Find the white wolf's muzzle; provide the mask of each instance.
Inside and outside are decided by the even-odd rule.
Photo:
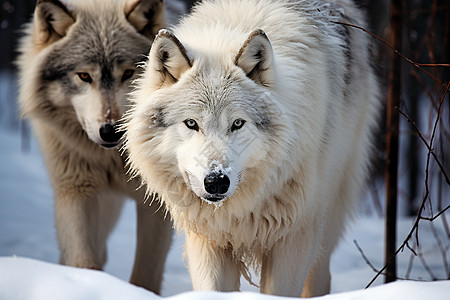
[[[237,187],[240,176],[233,176],[232,168],[224,168],[222,164],[218,164],[214,162],[210,164],[210,168],[205,172],[199,172],[198,174],[194,174],[191,172],[187,172],[189,182],[192,190],[198,197],[207,202],[218,206],[222,204],[225,199],[233,195]]]
[[[207,175],[204,179],[204,190],[208,193],[205,197],[207,201],[212,202],[218,202],[226,198],[226,195],[230,186],[230,180],[228,176],[221,171],[218,172],[214,171]]]

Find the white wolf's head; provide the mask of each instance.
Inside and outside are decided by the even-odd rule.
[[[54,119],[54,123],[61,124],[59,130],[70,136],[69,132],[81,133],[80,126],[85,131],[90,140],[106,148],[116,147],[119,143],[123,132],[118,131],[117,123],[127,108],[128,101],[127,94],[131,91],[129,85],[137,72],[136,64],[144,59],[150,48],[151,40],[163,25],[163,5],[161,0],[134,0],[90,1],[92,0],[61,2],[57,0],[41,0],[37,2],[32,26],[28,29],[32,39],[24,41],[29,44],[21,46],[22,56],[19,62],[24,73],[33,71],[32,81],[36,80],[36,90],[40,95],[24,105],[24,115],[47,113],[47,119]],[[31,76],[23,76],[24,80],[29,80]],[[23,85],[30,84],[24,81]],[[56,114],[51,112],[61,112]]]
[[[169,31],[161,30],[153,43],[144,75],[137,82],[137,88],[133,95],[135,106],[127,117],[127,139],[126,146],[130,159],[131,167],[142,176],[153,192],[164,193],[172,189],[177,185],[179,197],[186,188],[193,191],[197,197],[210,203],[221,204],[223,200],[233,195],[244,182],[251,187],[261,175],[251,171],[262,166],[269,153],[276,154],[271,148],[278,147],[284,140],[285,125],[281,121],[281,113],[274,103],[269,91],[275,79],[272,48],[269,40],[262,30],[256,30],[250,34],[246,40],[239,40],[240,48],[229,54],[219,56],[213,52],[203,53],[187,48]]]

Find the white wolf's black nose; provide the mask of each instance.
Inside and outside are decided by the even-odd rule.
[[[100,127],[99,132],[101,139],[107,143],[111,143],[117,144],[124,132],[122,131],[117,131],[115,127],[107,122]]]
[[[204,186],[207,193],[214,195],[222,195],[226,193],[227,192],[230,185],[230,181],[228,176],[222,173],[214,172],[206,176],[204,180]]]

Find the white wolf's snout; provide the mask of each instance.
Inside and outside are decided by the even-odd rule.
[[[222,172],[217,172],[213,171],[207,175],[204,179],[204,188],[206,192],[213,196],[209,197],[208,200],[214,202],[222,200],[225,194],[227,193],[230,186],[230,180],[228,176]]]
[[[207,202],[219,205],[226,199],[233,195],[239,182],[239,176],[235,176],[230,167],[225,167],[221,164],[212,162],[206,172],[201,172],[201,175],[195,176],[193,172],[187,172],[191,188],[198,197]]]

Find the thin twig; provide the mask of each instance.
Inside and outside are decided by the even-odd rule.
[[[365,254],[361,247],[359,245],[355,239],[354,241],[353,241],[357,249],[360,253],[362,257],[366,263],[372,270],[373,271],[382,275],[387,275],[384,273],[385,267],[383,269],[379,270],[373,265]],[[425,282],[429,280],[409,278],[409,274],[403,278],[404,277],[397,277],[397,279],[404,280],[414,281],[421,282]],[[367,288],[371,285],[369,285],[365,287]]]
[[[427,220],[432,222],[440,216],[444,223],[444,227],[448,236],[450,236],[450,231],[447,224],[445,212],[450,210],[450,204],[442,210],[439,206],[440,211],[435,215],[431,209],[431,217],[423,217],[427,204],[431,205],[430,194],[430,185],[432,184],[430,174],[430,169],[432,165],[430,160],[431,156],[438,166],[444,179],[449,186],[450,180],[441,160],[435,153],[434,144],[438,124],[442,125],[445,124],[441,117],[442,106],[449,90],[450,83],[445,83],[437,78],[434,71],[429,72],[423,67],[450,67],[450,64],[426,63],[417,63],[403,54],[381,38],[362,27],[352,24],[340,22],[334,22],[337,24],[352,27],[363,31],[380,41],[395,53],[419,70],[433,79],[435,83],[445,88],[444,96],[434,96],[426,86],[422,80],[418,80],[430,98],[433,104],[433,108],[437,113],[433,123],[433,116],[429,118],[430,122],[429,127],[431,131],[425,137],[419,129],[413,119],[399,109],[398,110],[413,126],[416,132],[425,145],[427,150],[427,155],[425,172],[424,193],[420,207],[412,227],[401,245],[395,252],[393,256],[386,262],[384,267],[378,270],[372,265],[355,240],[354,242],[366,263],[377,273],[366,288],[370,286],[381,274],[386,275],[384,273],[387,267],[394,257],[406,247],[410,250],[412,254],[408,268],[407,277],[409,276],[415,256],[418,256],[427,271],[432,279],[436,278],[425,261],[420,251],[416,252],[409,244],[415,234],[416,243],[416,247],[419,247],[419,224],[421,220]],[[433,43],[436,39],[431,31],[435,31],[435,23],[436,13],[438,9],[437,5],[437,1],[434,1],[431,10],[433,21],[424,42],[423,46],[429,49],[428,53],[432,63],[436,61],[434,54],[435,48],[428,43]],[[450,268],[446,267],[448,263],[443,266],[448,269],[448,277],[450,277]],[[439,246],[442,254],[443,248],[442,242]],[[418,79],[417,73],[413,69],[413,73]],[[440,89],[436,95],[441,95],[442,91]],[[449,38],[445,33],[444,38]],[[444,6],[447,10],[449,6]],[[440,102],[435,101],[440,98]],[[449,30],[448,26],[445,30]],[[445,46],[448,43],[444,42]]]
[[[436,219],[441,216],[444,216],[444,213],[448,210],[450,209],[450,205],[448,205],[448,206],[440,211],[435,215],[432,217],[421,217],[422,220],[426,220],[432,222]]]
[[[438,234],[433,222],[430,222],[429,225],[437,245],[438,245],[442,258],[444,266],[444,270],[448,270],[449,266],[447,259],[447,256],[445,248]]]
[[[446,216],[447,215],[443,214],[442,215],[441,221],[442,219],[444,229],[448,239],[450,239],[450,227],[447,221]],[[448,207],[447,205],[447,209],[450,208],[450,204]]]
[[[410,258],[408,264],[407,270],[406,271],[405,276],[408,280],[410,277],[410,276],[413,266],[416,255],[412,254],[411,253]]]
[[[370,261],[367,257],[362,249],[359,245],[357,241],[355,240],[353,240],[353,242],[355,245],[357,249],[368,266],[375,272],[379,272],[379,271]]]
[[[413,126],[418,136],[423,142],[425,145],[427,149],[432,155],[439,167],[442,173],[445,178],[446,182],[450,185],[450,179],[445,170],[444,167],[440,161],[440,160],[436,155],[434,151],[428,143],[427,141],[419,129],[415,121],[409,116],[401,110],[397,108],[400,114],[404,116],[409,123]]]
[[[432,141],[433,141],[440,118],[440,113],[441,109],[450,87],[450,82],[449,82],[446,87],[445,93],[444,94],[441,98],[438,108],[437,113],[436,120],[433,127],[431,139],[430,137],[430,143],[428,143],[420,131],[417,125],[413,119],[403,112],[398,108],[397,109],[407,120],[414,127],[420,138],[424,143],[428,150],[433,156],[433,157],[441,170],[442,174],[443,174],[448,185],[450,185],[450,179],[445,170],[439,159],[434,152],[432,146]]]
[[[423,67],[450,67],[450,64],[445,64],[441,63],[435,64],[431,64],[419,63],[415,62],[397,50],[388,43],[381,38],[364,28],[360,26],[348,23],[342,22],[336,22],[338,21],[332,23],[343,25],[356,28],[361,30],[369,34],[375,38],[380,41],[388,47],[394,52],[408,62],[419,69],[426,74],[432,78],[437,82],[444,87],[446,87],[444,83],[429,72],[422,68]]]
[[[393,256],[394,257],[407,246],[408,242],[411,238],[414,233],[416,234],[416,243],[419,247],[418,230],[419,222],[423,219],[422,214],[429,196],[429,186],[428,182],[429,174],[430,158],[433,152],[432,148],[435,135],[436,129],[440,119],[440,115],[443,103],[450,86],[450,82],[447,87],[443,97],[442,97],[439,105],[435,122],[433,128],[429,144],[427,143],[428,147],[427,160],[426,164],[425,177],[425,193],[416,218],[415,222],[403,243],[395,252]],[[385,265],[372,279],[366,287],[366,288],[370,287],[373,283],[385,270],[389,264],[392,260],[392,256]],[[419,130],[420,135],[422,135],[420,132]]]
[[[418,253],[418,257],[424,268],[427,272],[429,275],[432,281],[438,280],[437,279],[437,278],[434,274],[429,266],[426,262],[424,258],[422,253],[419,250]]]

